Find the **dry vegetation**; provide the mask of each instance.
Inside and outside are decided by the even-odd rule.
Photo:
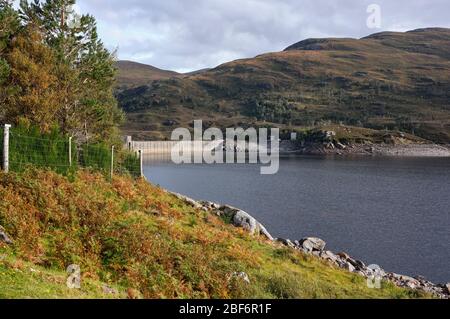
[[[0,223],[15,242],[12,246],[0,245],[0,297],[9,298],[119,298],[123,297],[168,298],[409,298],[425,297],[415,292],[396,288],[386,282],[381,290],[368,290],[364,278],[334,268],[320,261],[285,248],[274,246],[260,238],[253,238],[243,231],[226,224],[219,218],[193,208],[161,189],[141,180],[136,181],[126,177],[115,177],[111,182],[99,174],[82,171],[71,180],[50,171],[30,170],[20,174],[0,174]],[[66,289],[64,269],[71,264],[79,264],[82,270],[82,290]],[[235,272],[247,272],[251,284],[229,277]],[[114,295],[104,291],[104,284],[115,289]]]

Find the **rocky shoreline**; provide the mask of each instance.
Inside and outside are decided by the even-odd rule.
[[[354,155],[361,156],[385,156],[408,157],[450,157],[450,147],[448,146],[433,144],[397,144],[393,145],[389,144],[350,144],[346,145],[336,142],[332,142],[324,144],[316,143],[305,144],[300,146],[293,142],[287,141],[283,141],[280,145],[280,154],[285,155],[293,154],[304,155],[308,155],[325,156],[329,155],[348,156]]]
[[[275,245],[283,246],[323,260],[327,262],[332,266],[343,269],[361,276],[365,278],[376,287],[378,279],[391,282],[399,287],[425,292],[441,299],[450,299],[450,283],[444,284],[436,284],[431,282],[420,276],[412,277],[398,274],[386,271],[375,265],[367,265],[362,261],[353,258],[345,252],[335,253],[326,249],[326,242],[319,238],[313,237],[306,237],[300,240],[293,241],[288,239],[274,238],[262,224],[249,214],[242,210],[228,205],[220,205],[216,203],[205,201],[197,201],[180,194],[169,192],[186,203],[197,209],[204,210],[231,222],[232,226],[243,228],[251,234],[257,236],[262,236]]]

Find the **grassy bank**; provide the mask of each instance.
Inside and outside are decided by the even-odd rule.
[[[191,207],[163,190],[144,181],[121,177],[109,181],[101,175],[82,171],[72,180],[49,171],[33,170],[18,174],[0,174],[0,223],[13,240],[13,245],[0,244],[0,298],[116,298],[133,297],[156,298],[405,298],[427,297],[414,292],[397,288],[386,282],[380,290],[368,289],[364,278],[334,268],[316,259],[285,248],[278,247],[259,238],[253,238],[243,231],[226,224],[217,217]],[[71,264],[79,264],[82,271],[82,286],[79,291],[66,288],[66,275],[64,269]],[[250,283],[230,276],[236,272],[248,273]]]

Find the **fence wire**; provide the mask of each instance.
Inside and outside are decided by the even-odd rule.
[[[31,166],[53,170],[61,174],[67,175],[73,173],[79,168],[85,168],[99,171],[108,176],[112,173],[115,174],[126,174],[136,177],[141,177],[141,172],[140,159],[138,154],[118,149],[113,152],[112,147],[105,144],[84,144],[78,145],[76,141],[72,141],[68,138],[53,134],[50,136],[41,135],[34,133],[27,134],[20,130],[11,129],[9,140],[9,171],[20,172]],[[3,160],[3,144],[4,128],[0,128],[0,156]]]

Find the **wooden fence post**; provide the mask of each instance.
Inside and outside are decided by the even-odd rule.
[[[126,144],[127,144],[126,146],[130,152],[132,149],[132,136],[127,136],[126,139]]]
[[[69,154],[68,152],[69,156],[69,165],[71,168],[72,164],[72,137],[69,137]]]
[[[139,154],[140,166],[140,176],[141,178],[144,177],[143,168],[143,150],[139,150]]]
[[[115,146],[112,146],[111,151],[111,169],[110,173],[111,179],[113,178],[114,170],[114,152]]]
[[[7,124],[5,124],[4,127],[4,131],[3,150],[3,168],[4,172],[8,173],[9,171],[9,143],[10,131],[11,125]]]

